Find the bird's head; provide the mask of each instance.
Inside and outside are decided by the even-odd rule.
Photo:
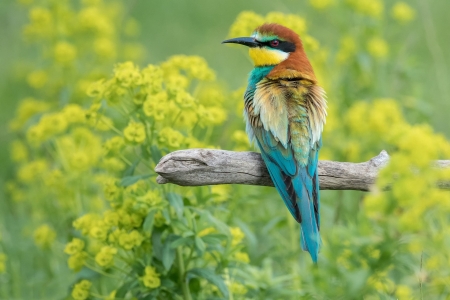
[[[294,53],[304,53],[301,41],[298,35],[290,29],[278,24],[264,24],[256,29],[250,37],[242,37],[225,40],[221,43],[232,43],[244,45],[248,47],[250,56],[253,61],[255,66],[272,66],[277,65],[286,60]]]

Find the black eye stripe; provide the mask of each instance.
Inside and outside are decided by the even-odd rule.
[[[296,48],[294,43],[293,43],[286,41],[278,40],[279,42],[278,46],[274,47],[270,45],[271,41],[264,41],[266,42],[256,41],[262,46],[266,46],[271,48],[280,50],[284,52],[294,52]]]

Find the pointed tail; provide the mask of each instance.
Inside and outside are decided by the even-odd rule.
[[[297,203],[300,210],[301,218],[301,237],[300,235],[302,249],[309,252],[314,263],[317,263],[319,249],[321,244],[321,240],[319,230],[318,210],[314,208],[314,204],[319,199],[314,199],[314,197],[318,197],[318,193],[314,193],[313,180],[306,174],[304,174],[303,178],[297,182],[297,192],[298,198]]]

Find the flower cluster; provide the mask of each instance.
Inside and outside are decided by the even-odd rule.
[[[72,296],[74,300],[84,300],[88,298],[90,293],[90,291],[89,291],[92,285],[92,284],[90,281],[86,280],[82,280],[82,281],[76,284],[75,285],[72,291],[71,296]]]
[[[381,18],[383,14],[384,10],[384,4],[382,0],[346,0],[347,3],[359,13],[372,17],[377,18]]]
[[[293,30],[302,36],[306,33],[307,29],[306,21],[305,19],[293,14],[285,14],[277,12],[273,12],[269,13],[265,16],[262,16],[250,11],[244,11],[238,15],[236,20],[231,27],[229,32],[229,36],[232,37],[247,36],[253,32],[257,27],[264,23],[277,23],[287,27]]]
[[[154,267],[150,266],[146,266],[145,268],[145,272],[144,276],[141,277],[141,279],[144,285],[145,286],[151,289],[153,289],[158,287],[161,285],[161,281],[159,277],[159,275],[156,271]]]
[[[414,9],[410,7],[407,3],[403,2],[398,2],[393,6],[392,11],[392,17],[396,20],[402,23],[407,23],[411,21],[415,18],[415,13]]]

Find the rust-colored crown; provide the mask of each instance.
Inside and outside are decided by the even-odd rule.
[[[289,78],[302,77],[310,80],[315,83],[317,81],[312,67],[304,50],[302,42],[298,34],[288,28],[278,24],[273,23],[267,24],[267,23],[258,27],[255,31],[265,35],[275,35],[282,39],[295,44],[296,50],[290,54],[289,58],[277,65],[268,75],[269,78]]]

